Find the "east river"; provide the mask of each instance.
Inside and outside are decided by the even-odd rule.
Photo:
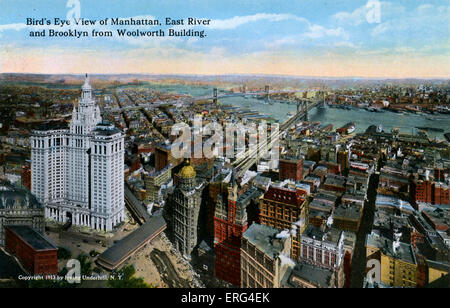
[[[355,132],[364,132],[371,125],[382,125],[384,131],[390,131],[394,127],[405,133],[416,134],[418,130],[417,127],[428,127],[445,130],[444,132],[426,131],[429,137],[444,140],[444,133],[450,132],[450,115],[440,114],[432,114],[395,113],[390,111],[378,112],[371,112],[364,109],[353,108],[349,110],[327,107],[325,108],[315,108],[309,112],[309,121],[318,121],[324,124],[333,124],[335,129],[340,127],[349,122],[353,122],[357,125]],[[263,100],[259,100],[251,97],[247,98],[243,97],[231,97],[219,99],[220,104],[226,105],[230,105],[247,109],[266,115],[278,121],[282,122],[288,118],[288,112],[294,113],[297,105],[277,102],[268,103]],[[175,84],[149,83],[133,86],[128,85],[120,86],[118,88],[143,87],[158,91],[171,93],[186,94],[196,97],[208,95],[212,95],[214,86],[198,86]],[[52,85],[52,87],[58,87],[58,85]]]
[[[389,131],[396,126],[401,132],[412,134],[416,134],[418,130],[416,127],[430,127],[444,130],[444,132],[426,131],[429,137],[444,140],[443,134],[450,131],[450,115],[438,114],[421,114],[403,113],[401,114],[388,111],[380,112],[371,112],[364,109],[354,108],[349,110],[327,107],[323,108],[315,108],[309,112],[309,121],[318,121],[324,124],[333,124],[335,129],[340,127],[349,122],[353,122],[357,125],[355,132],[363,132],[371,125],[382,125],[384,131]],[[288,117],[287,113],[296,111],[296,105],[277,102],[267,103],[261,100],[251,98],[235,97],[232,97],[219,100],[223,104],[238,106],[247,109],[253,110],[271,117],[281,122]]]
[[[317,121],[323,124],[333,124],[335,129],[340,127],[349,122],[354,122],[356,125],[355,133],[363,132],[371,125],[381,125],[384,131],[390,132],[394,128],[398,128],[401,132],[415,135],[418,131],[417,127],[427,127],[439,129],[443,129],[445,132],[425,131],[430,138],[436,138],[440,140],[445,140],[443,134],[450,131],[450,115],[440,114],[432,114],[395,113],[390,111],[376,112],[371,112],[361,108],[343,109],[326,107],[324,108],[315,108],[309,112],[309,121]],[[219,99],[219,103],[223,105],[230,105],[244,109],[248,109],[268,116],[280,122],[282,122],[288,118],[288,113],[294,113],[296,110],[296,105],[292,104],[282,103],[276,101],[268,103],[263,100],[250,97],[230,97]],[[174,84],[169,85],[157,83],[150,83],[145,86],[158,91],[193,95],[193,97],[212,95],[213,90],[213,86],[197,86]]]

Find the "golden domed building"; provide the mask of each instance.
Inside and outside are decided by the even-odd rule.
[[[196,173],[194,167],[191,165],[189,160],[186,160],[186,162],[185,166],[183,166],[179,173],[180,178],[194,178],[196,177]]]
[[[175,189],[171,199],[172,201],[172,221],[174,246],[179,250],[182,255],[189,259],[194,248],[197,244],[198,230],[198,220],[200,211],[201,199],[201,195],[204,187],[203,183],[197,184],[195,168],[191,165],[189,160],[186,160],[184,165],[178,174],[179,180],[179,184]]]

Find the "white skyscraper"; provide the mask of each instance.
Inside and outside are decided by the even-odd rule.
[[[99,108],[95,102],[89,82],[89,78],[86,74],[86,79],[82,89],[82,95],[77,106],[74,106],[71,123],[67,126],[59,125],[46,125],[38,130],[34,130],[30,139],[32,152],[32,191],[45,206],[45,213],[47,218],[61,222],[71,220],[74,225],[86,226],[94,229],[108,231],[125,219],[124,200],[124,134],[110,123],[102,121]]]

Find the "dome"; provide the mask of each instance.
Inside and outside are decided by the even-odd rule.
[[[193,167],[189,162],[189,160],[187,160],[186,164],[181,170],[179,173],[179,176],[183,178],[194,178],[196,177],[196,173]]]

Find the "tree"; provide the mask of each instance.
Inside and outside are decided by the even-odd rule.
[[[58,259],[70,259],[71,257],[71,252],[67,249],[63,247],[58,247],[58,250],[57,255]]]
[[[131,264],[124,267],[118,271],[110,278],[108,282],[108,286],[112,288],[154,288],[155,286],[146,283],[143,278],[139,277],[135,277],[136,270],[132,264]]]
[[[82,276],[84,275],[88,276],[91,275],[92,271],[91,267],[92,263],[93,262],[89,261],[89,257],[85,254],[80,254],[77,258],[77,259],[80,263],[81,270],[81,274]]]

